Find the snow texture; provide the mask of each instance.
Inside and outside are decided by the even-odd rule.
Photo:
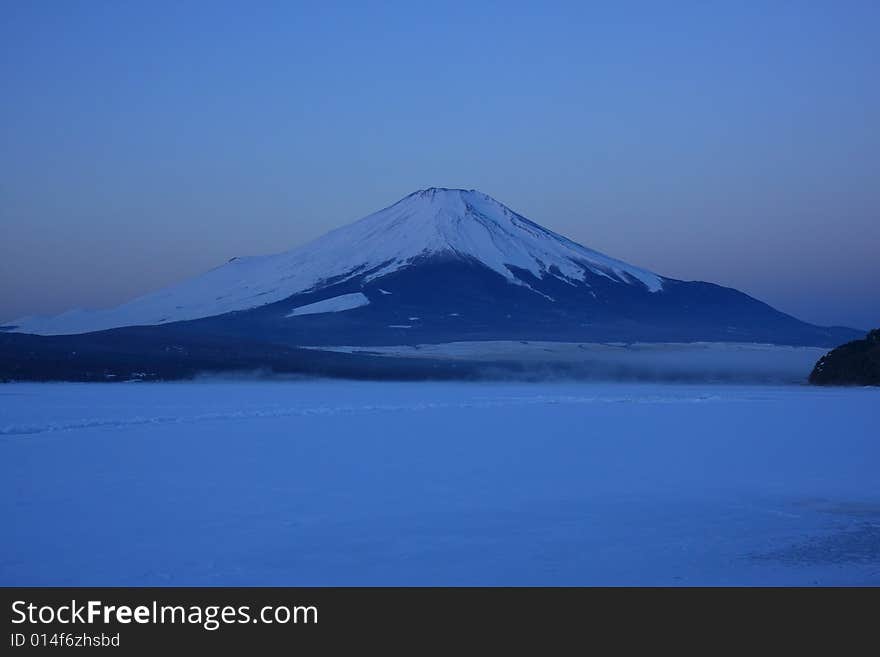
[[[285,316],[290,317],[305,315],[345,311],[368,305],[370,300],[362,293],[351,293],[334,297],[295,308],[295,309]]]
[[[879,390],[768,386],[605,384],[499,384],[212,381],[168,384],[11,384],[0,387],[0,521],[7,530],[0,544],[0,585],[747,585],[880,585],[880,444],[875,433]]]
[[[153,325],[212,316],[244,310],[283,300],[298,293],[320,289],[329,279],[338,282],[366,274],[366,281],[379,279],[428,256],[455,256],[478,261],[515,284],[527,285],[515,276],[510,267],[528,271],[538,277],[552,276],[568,281],[583,281],[589,272],[623,284],[643,285],[653,292],[663,289],[662,277],[596,252],[537,225],[482,192],[433,188],[413,193],[389,207],[329,233],[304,246],[276,255],[236,258],[200,276],[141,297],[109,310],[74,310],[55,317],[27,317],[11,323],[20,332],[49,335],[81,333],[131,325]]]

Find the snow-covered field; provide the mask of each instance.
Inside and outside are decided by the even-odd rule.
[[[880,390],[757,386],[614,384],[258,382],[239,381],[160,384],[13,384],[0,386],[0,585],[312,585],[823,584],[880,584],[880,437],[877,430]]]

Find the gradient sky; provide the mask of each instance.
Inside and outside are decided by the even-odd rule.
[[[0,5],[0,319],[115,304],[215,266],[234,256],[282,251],[388,205],[415,189],[434,186],[479,188],[528,217],[583,244],[668,276],[731,285],[810,322],[868,327],[880,324],[880,1],[427,3],[171,2],[4,0]]]

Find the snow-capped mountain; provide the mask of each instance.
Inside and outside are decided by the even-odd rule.
[[[540,277],[553,276],[565,281],[583,281],[589,272],[620,283],[643,285],[652,291],[662,290],[662,277],[586,248],[525,219],[491,197],[477,191],[430,188],[413,193],[389,207],[329,233],[301,247],[275,255],[237,258],[192,280],[137,298],[116,308],[98,311],[75,310],[50,318],[29,317],[15,322],[18,331],[45,335],[79,333],[133,325],[152,325],[208,317],[262,306],[358,276],[366,283],[379,279],[430,256],[448,255],[475,260],[511,282],[528,287],[528,283],[513,273],[516,268]]]
[[[174,327],[189,334],[238,335],[275,344],[298,345],[335,344],[409,344],[470,339],[534,339],[600,341],[686,341],[701,340],[821,345],[836,344],[842,335],[838,329],[824,329],[803,323],[739,292],[707,283],[672,280],[596,252],[542,227],[479,191],[433,188],[415,192],[388,207],[293,250],[274,255],[236,258],[198,277],[103,311],[73,311],[51,318],[28,317],[4,330],[45,335],[78,334],[130,326]]]

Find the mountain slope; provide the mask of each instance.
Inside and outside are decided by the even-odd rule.
[[[545,229],[480,192],[432,188],[413,193],[389,207],[294,250],[271,256],[237,258],[199,277],[104,311],[74,311],[52,318],[25,318],[6,330],[47,335],[77,334],[129,326],[167,326],[174,335],[238,337],[284,345],[384,344],[501,339],[586,341],[730,341],[822,346],[838,344],[859,334],[847,328],[819,328],[790,317],[736,290],[707,283],[669,279],[598,253]]]

